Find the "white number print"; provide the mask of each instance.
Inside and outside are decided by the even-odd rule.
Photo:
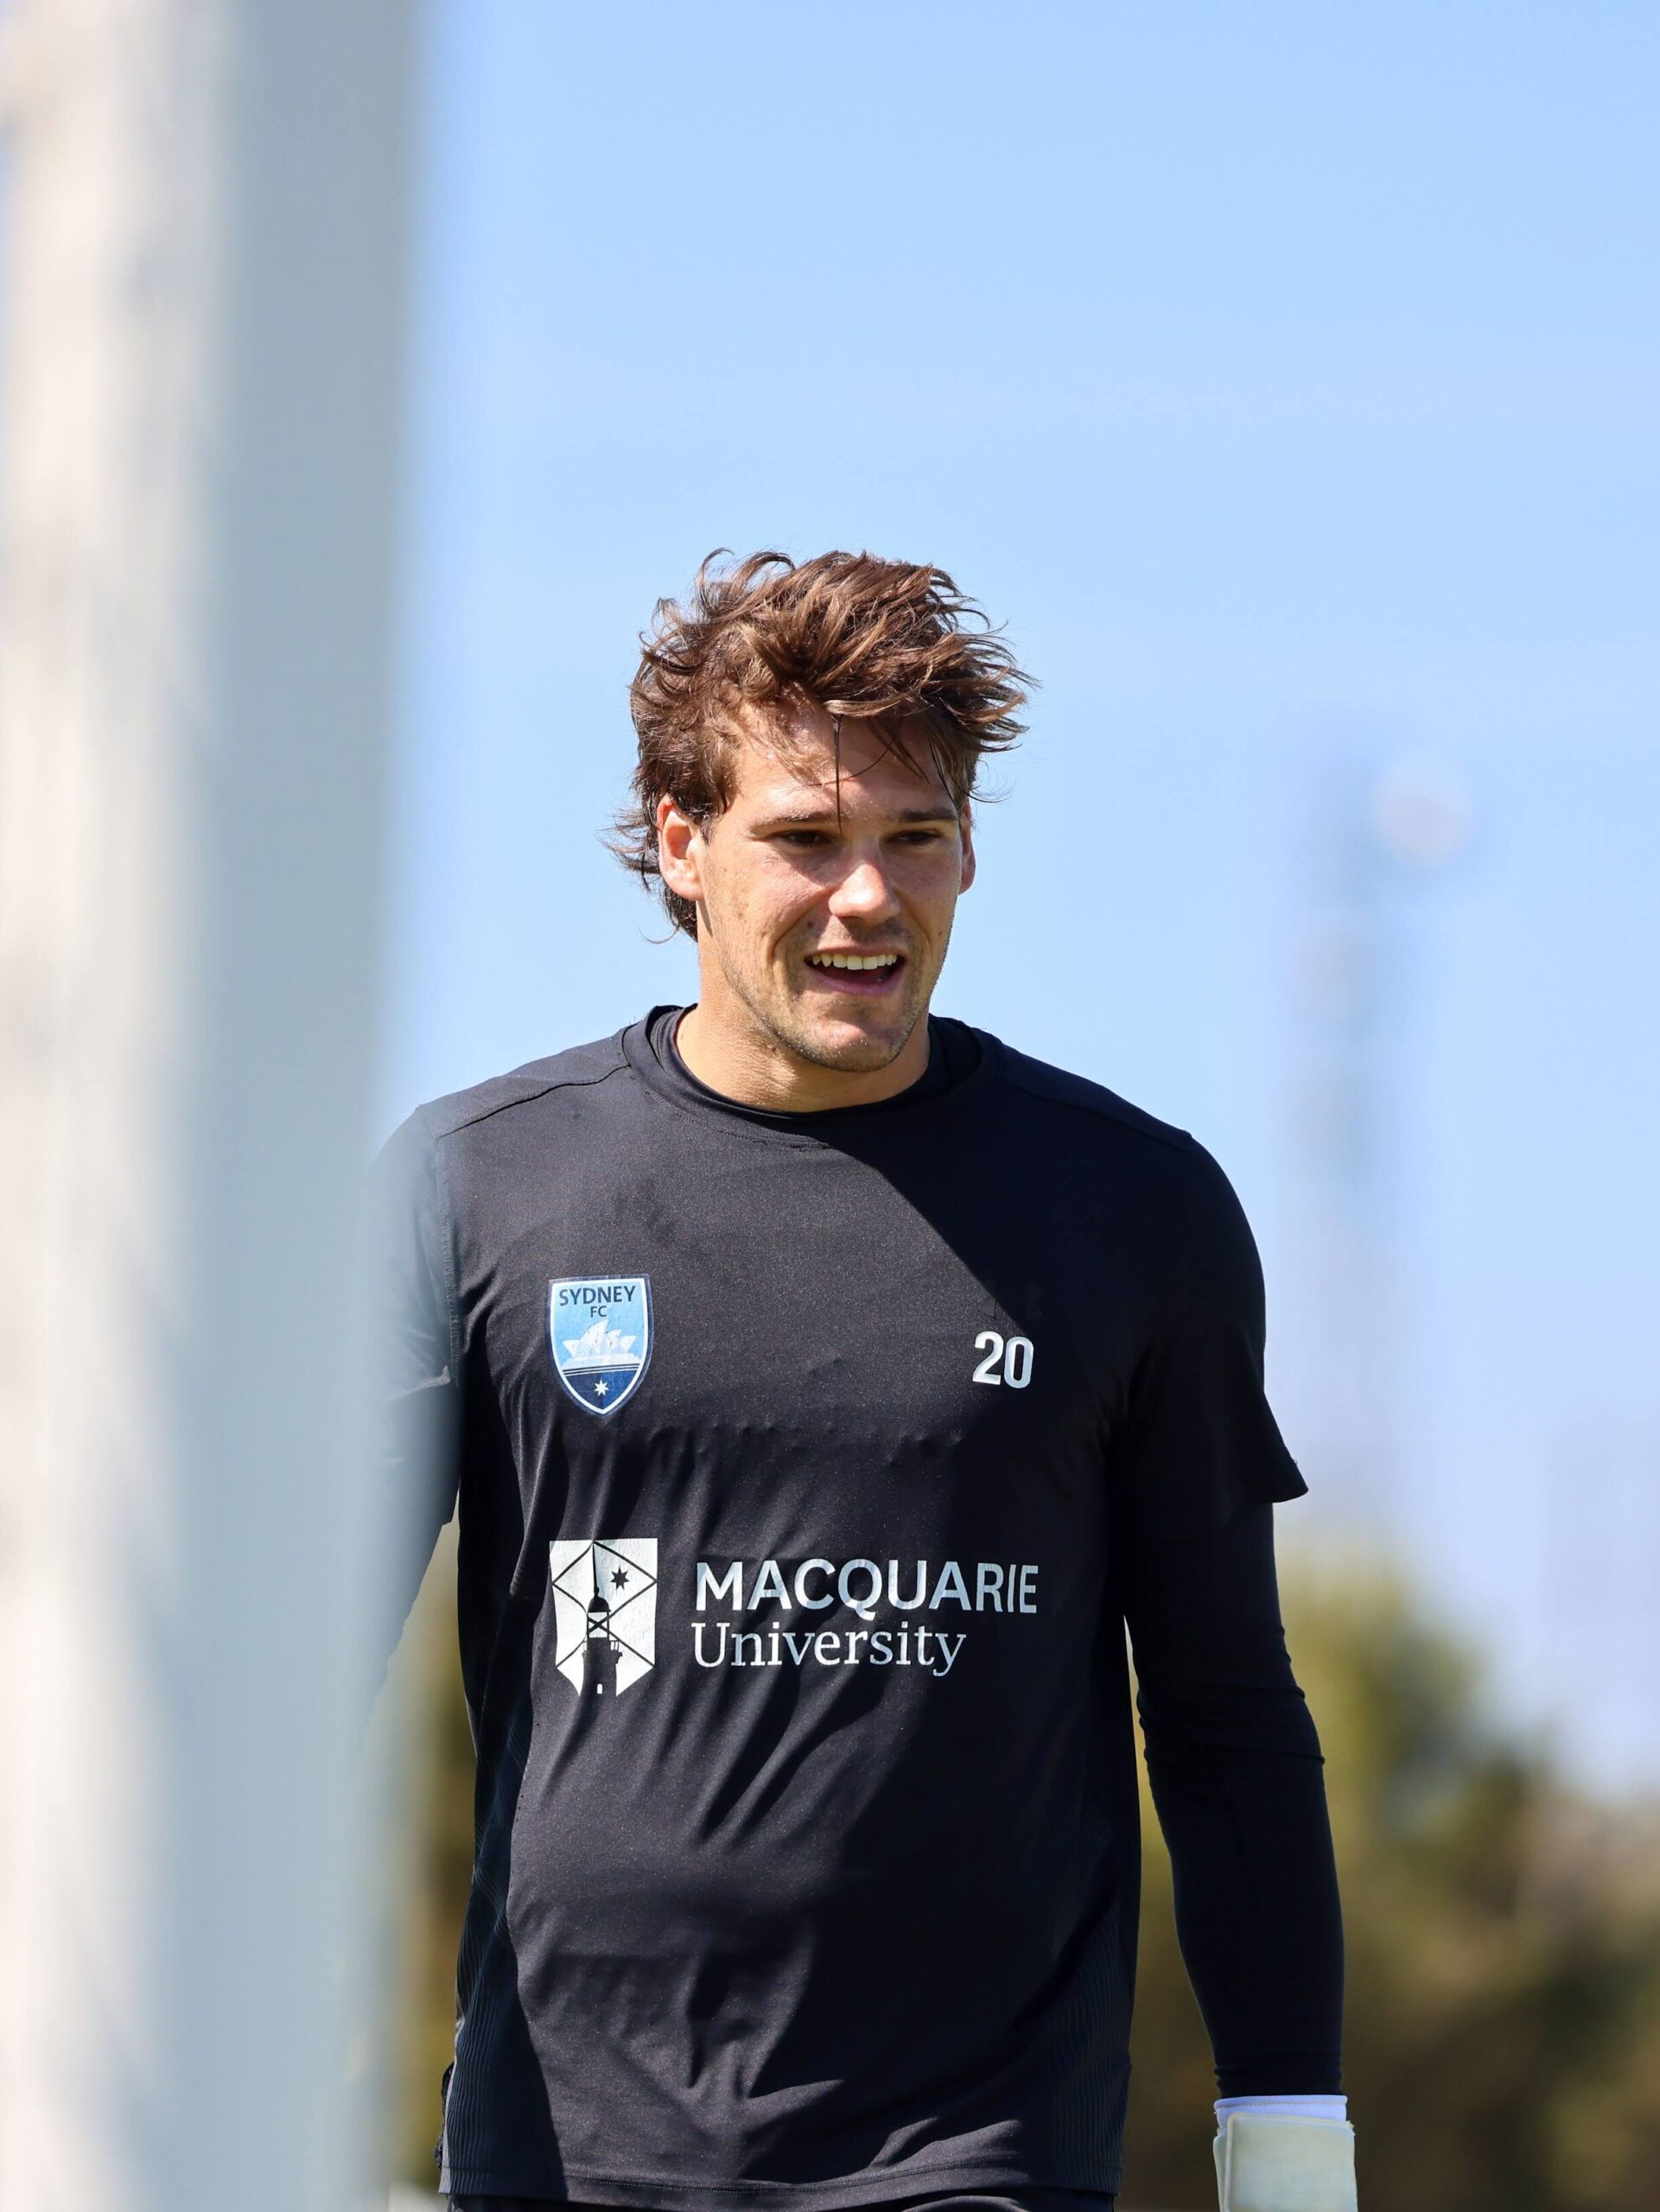
[[[1006,1338],[996,1331],[986,1330],[975,1338],[974,1349],[985,1353],[971,1376],[973,1382],[997,1387],[1005,1383],[1014,1389],[1025,1389],[1031,1379],[1034,1349],[1031,1339],[1019,1335]]]

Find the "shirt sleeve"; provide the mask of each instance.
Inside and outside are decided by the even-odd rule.
[[[439,1531],[454,1510],[458,1496],[461,1423],[458,1370],[449,1289],[448,1246],[434,1142],[417,1113],[397,1129],[377,1159],[371,1174],[371,1215],[378,1294],[372,1322],[376,1370],[376,1504],[389,1562],[382,1586],[387,1615],[380,1641],[389,1656],[425,1573]]]
[[[1125,1510],[1136,1536],[1144,1541],[1179,1540],[1218,1528],[1243,1506],[1294,1499],[1307,1489],[1269,1407],[1264,1387],[1265,1294],[1258,1251],[1240,1203],[1224,1173],[1207,1151],[1194,1143],[1171,1227],[1165,1290],[1157,1298],[1147,1340],[1129,1382],[1118,1461]]]
[[[1124,1605],[1137,1674],[1137,1699],[1152,1793],[1172,1862],[1178,1939],[1212,2047],[1221,2096],[1334,2094],[1341,2090],[1342,1924],[1319,1738],[1285,1646],[1274,1558],[1272,1505],[1248,1506],[1217,1529],[1178,1541],[1130,1547]]]

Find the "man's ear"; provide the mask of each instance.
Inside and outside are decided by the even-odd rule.
[[[966,891],[973,882],[976,871],[976,861],[973,839],[973,825],[970,808],[964,804],[960,817],[963,861],[959,891]]]
[[[656,811],[658,872],[665,887],[694,906],[700,905],[703,894],[701,864],[703,840],[699,827],[670,797],[659,799]]]

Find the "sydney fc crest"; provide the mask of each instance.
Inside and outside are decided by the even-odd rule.
[[[658,1545],[656,1538],[621,1537],[609,1540],[557,1539],[550,1544],[550,1570],[555,1612],[555,1664],[585,1700],[615,1696],[652,1669],[655,1662],[655,1599]]]
[[[550,1285],[549,1321],[552,1357],[560,1382],[575,1402],[590,1413],[603,1414],[614,1411],[632,1395],[644,1377],[652,1351],[652,1312],[648,1277],[612,1277],[555,1280]]]

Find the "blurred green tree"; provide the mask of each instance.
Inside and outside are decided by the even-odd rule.
[[[1293,1562],[1283,1576],[1289,1644],[1321,1734],[1345,1903],[1348,1962],[1345,2069],[1367,2212],[1647,2212],[1660,2196],[1660,1825],[1652,1808],[1591,1805],[1566,1789],[1544,1751],[1523,1745],[1491,1719],[1472,1654],[1415,1603],[1404,1582],[1368,1563],[1328,1558]],[[409,1859],[392,1942],[398,1992],[389,2036],[398,2174],[429,2188],[441,2079],[453,2037],[454,1967],[472,1850],[472,1747],[455,1661],[453,1532],[448,1532],[407,1630],[394,1673],[414,1714]],[[1200,2211],[1215,2199],[1210,2156],[1211,2055],[1175,1945],[1167,1860],[1149,1804],[1125,2204]]]
[[[461,1687],[455,1615],[455,1527],[444,1529],[393,1662],[386,1726],[400,1727],[404,1739],[406,1827],[388,1955],[392,2012],[386,2035],[391,2172],[396,2179],[428,2190],[436,2186],[434,2152],[442,2124],[441,2084],[454,2050],[455,1969],[472,1866],[474,1839],[474,1746]]]
[[[1638,2212],[1660,2199],[1660,1906],[1651,1810],[1586,1805],[1565,1788],[1543,1751],[1523,1746],[1490,1719],[1472,1655],[1415,1605],[1401,1579],[1352,1560],[1308,1560],[1284,1575],[1288,1642],[1321,1736],[1344,1900],[1347,1957],[1345,2073],[1364,2206],[1385,2212]],[[1199,2209],[1213,2202],[1207,2104],[1215,2093],[1206,2040],[1175,1947],[1168,1861],[1144,1797],[1147,1857],[1125,2202]]]

